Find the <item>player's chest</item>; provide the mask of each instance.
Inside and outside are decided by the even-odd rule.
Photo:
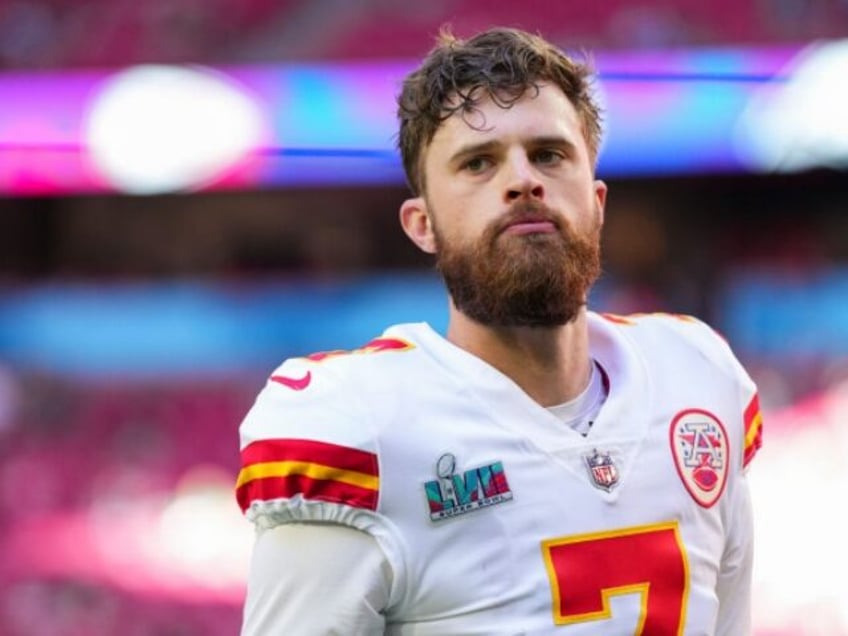
[[[409,499],[409,489],[420,491],[415,503],[425,505],[426,518],[434,524],[493,506],[507,506],[512,509],[539,506],[560,513],[552,519],[566,519],[576,526],[597,516],[647,517],[692,516],[685,512],[690,508],[707,510],[716,506],[724,494],[739,442],[733,406],[720,397],[696,389],[649,401],[634,400],[605,405],[587,436],[578,435],[544,410],[513,401],[490,406],[477,403],[463,395],[448,396],[405,411],[401,424],[383,438],[381,456],[387,473],[381,483],[385,493],[398,495],[394,501]]]
[[[721,541],[720,504],[732,472],[730,439],[719,419],[706,411],[685,410],[656,417],[639,436],[589,436],[550,446],[506,428],[491,428],[476,435],[459,421],[451,429],[433,425],[422,435],[409,435],[381,449],[381,502],[390,516],[395,514],[422,532],[440,534],[440,528],[470,528],[493,519],[515,537],[534,536],[543,537],[594,532],[609,528],[675,520],[694,526],[705,540]]]
[[[691,591],[713,588],[724,544],[719,504],[728,475],[730,443],[717,405],[683,400],[648,409],[636,405],[628,411],[626,426],[611,425],[582,437],[577,435],[549,436],[535,434],[536,426],[516,420],[526,413],[446,408],[439,418],[438,409],[415,415],[405,428],[405,434],[383,452],[396,460],[381,481],[388,513],[416,547],[411,565],[423,579],[440,583],[418,590],[418,607],[436,613],[464,612],[463,607],[502,606],[533,615],[540,626],[575,624],[573,634],[582,634],[580,626],[598,627],[586,618],[595,615],[626,625],[642,611],[641,586],[673,581],[662,601],[666,607],[681,608],[684,595],[692,607],[689,615],[714,613],[714,599]],[[594,608],[590,599],[604,598],[602,590],[622,590],[609,597],[612,604]],[[673,609],[656,616],[665,621],[683,620],[682,614]],[[604,624],[613,631],[618,623]]]

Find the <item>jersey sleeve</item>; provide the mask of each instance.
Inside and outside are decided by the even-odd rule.
[[[747,473],[748,467],[762,444],[762,419],[756,385],[723,338],[704,325],[704,329],[711,332],[716,355],[736,381],[743,430],[741,468],[732,485],[731,505],[724,515],[724,523],[726,530],[726,541],[717,581],[716,588],[719,604],[716,627],[716,634],[751,634],[752,588],[752,577],[754,550],[753,512]]]
[[[291,523],[260,531],[255,544],[249,572],[241,636],[258,636],[270,634],[348,634],[352,636],[382,634],[385,627],[384,611],[389,601],[391,584],[391,572],[385,556],[373,538],[357,530],[336,525]],[[327,591],[332,590],[330,601]]]
[[[289,522],[331,522],[366,530],[374,523],[379,497],[380,478],[376,444],[363,404],[336,365],[300,358],[287,361],[272,374],[240,427],[241,468],[236,485],[236,497],[244,514],[261,529]]]
[[[741,474],[735,485],[735,494],[732,507],[724,522],[728,526],[727,539],[717,579],[716,589],[719,605],[715,634],[751,634],[752,577],[754,546],[753,514],[746,474]]]

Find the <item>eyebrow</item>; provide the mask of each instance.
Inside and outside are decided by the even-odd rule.
[[[502,145],[499,141],[493,140],[471,144],[460,147],[457,151],[450,156],[449,163],[454,165],[461,163],[464,159],[481,154],[486,154],[492,152]]]
[[[464,159],[481,154],[487,154],[493,152],[503,145],[499,140],[490,140],[485,142],[470,144],[462,147],[452,154],[449,160],[451,164],[461,163]],[[576,146],[574,142],[562,136],[556,135],[550,136],[543,136],[533,137],[525,141],[524,145],[530,148],[551,147],[549,146],[565,148],[572,151]]]
[[[571,149],[576,147],[574,141],[562,136],[555,135],[553,136],[541,136],[532,138],[529,145],[532,147],[543,147],[548,146],[563,147]]]

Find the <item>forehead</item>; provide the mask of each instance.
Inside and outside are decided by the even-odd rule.
[[[494,101],[488,94],[483,95],[471,111],[458,110],[449,116],[436,131],[429,145],[428,154],[439,154],[470,143],[480,143],[492,141],[519,141],[526,138],[561,136],[578,145],[582,139],[580,119],[574,106],[560,89],[550,84],[539,84],[538,93],[532,86],[514,103],[507,107]]]

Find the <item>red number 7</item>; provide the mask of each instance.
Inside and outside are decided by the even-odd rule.
[[[680,636],[683,632],[689,585],[689,565],[676,522],[672,522],[597,533],[552,539],[542,542],[542,549],[552,589],[554,622],[559,625],[608,619],[612,616],[609,600],[611,596],[635,593],[641,594],[641,608],[635,635]]]

